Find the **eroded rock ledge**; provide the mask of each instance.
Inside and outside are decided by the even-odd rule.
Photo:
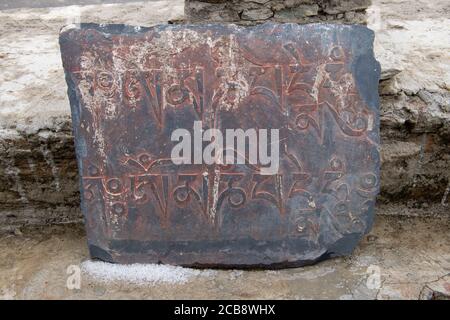
[[[0,231],[11,230],[26,224],[62,223],[82,220],[79,208],[78,179],[68,101],[57,41],[60,27],[66,23],[75,10],[60,9],[32,9],[0,11],[0,69],[0,93],[0,202]],[[450,74],[448,34],[441,26],[450,23],[444,14],[449,12],[448,4],[435,1],[431,4],[424,1],[408,2],[408,6],[401,0],[385,2],[376,0],[367,11],[370,19],[377,16],[380,20],[369,21],[369,27],[375,30],[376,38],[375,53],[382,66],[382,80],[380,84],[382,153],[381,192],[378,201],[378,214],[442,215],[450,213],[450,99],[449,92]],[[80,7],[80,12],[85,19],[95,22],[133,23],[139,25],[151,25],[158,22],[183,19],[183,0],[111,5],[107,9],[99,6]]]
[[[381,125],[382,147],[381,192],[378,200],[380,205],[388,206],[378,213],[401,214],[407,212],[414,212],[419,215],[448,213],[449,192],[450,144],[450,115],[439,110],[448,108],[448,96],[420,90],[420,95],[381,95]],[[79,188],[70,118],[55,120],[55,126],[51,128],[44,128],[32,135],[15,129],[0,130],[0,178],[3,182],[0,186],[0,229],[8,230],[24,224],[37,224],[60,223],[82,220],[79,208]],[[440,99],[447,99],[447,104],[439,104]],[[411,210],[398,210],[397,205]],[[431,106],[429,99],[433,99]]]

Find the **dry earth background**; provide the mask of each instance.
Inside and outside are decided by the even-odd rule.
[[[374,0],[368,10],[368,26],[376,32],[375,51],[383,69],[381,85],[382,186],[374,229],[351,257],[331,260],[311,267],[274,271],[214,271],[192,276],[186,282],[137,285],[119,281],[104,283],[84,273],[81,290],[69,290],[66,286],[66,268],[72,264],[78,265],[88,258],[84,233],[80,225],[78,184],[70,120],[70,112],[58,44],[58,34],[61,26],[78,20],[102,23],[124,23],[147,26],[168,21],[180,22],[184,17],[184,1],[176,0],[119,3],[104,5],[84,5],[99,1],[77,1],[83,5],[49,8],[7,8],[2,2],[0,9],[0,231],[3,235],[0,239],[0,298],[340,298],[423,299],[448,297],[450,290],[450,193],[450,4],[445,1],[390,1]],[[368,289],[371,266],[380,269],[381,285],[376,289]],[[65,5],[74,1],[42,0],[34,3],[43,6],[53,3]],[[18,7],[25,6],[28,0],[11,2]],[[59,226],[49,226],[53,223],[66,223]]]

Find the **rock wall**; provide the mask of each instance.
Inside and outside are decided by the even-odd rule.
[[[304,23],[324,22],[343,23],[353,23],[362,24],[366,23],[366,16],[365,11],[370,4],[370,0],[186,0],[185,9],[185,15],[187,20],[192,23],[207,22],[231,22],[244,25],[251,25],[261,23],[266,21]]]
[[[14,231],[25,225],[42,225],[54,223],[79,222],[83,219],[79,206],[79,182],[75,154],[69,103],[58,43],[59,31],[65,25],[79,21],[99,23],[125,23],[146,26],[183,19],[184,0],[161,0],[142,2],[45,8],[29,8],[9,10],[0,10],[0,214],[0,233]]]
[[[0,230],[13,230],[17,226],[29,224],[45,224],[71,222],[81,219],[79,208],[79,188],[73,138],[71,130],[70,118],[49,130],[44,128],[35,134],[30,134],[12,129],[8,130],[0,130],[0,182]]]
[[[390,214],[438,214],[450,212],[448,204],[450,196],[450,150],[449,142],[450,118],[450,98],[448,77],[449,65],[445,61],[445,47],[439,48],[445,40],[441,35],[432,33],[440,23],[437,18],[440,12],[444,17],[450,8],[444,4],[433,5],[436,9],[435,16],[431,13],[431,5],[423,1],[408,1],[396,0],[391,2],[360,0],[186,0],[185,9],[185,16],[188,21],[194,23],[219,22],[232,22],[237,24],[250,25],[262,23],[266,21],[304,23],[320,22],[368,24],[376,33],[377,56],[383,68],[380,90],[381,125],[382,147],[381,193],[378,199],[379,212]],[[428,63],[429,68],[413,64]],[[423,39],[428,26],[428,40]],[[444,67],[441,72],[435,70]],[[429,41],[436,41],[434,45]]]
[[[402,210],[409,214],[430,215],[449,214],[450,186],[450,122],[449,107],[450,95],[428,91],[422,88],[417,94],[407,95],[403,92],[395,94],[387,93],[381,88],[381,133],[382,143],[381,192],[378,198],[378,205],[383,213],[400,214]]]
[[[382,190],[378,200],[379,212],[395,214],[433,215],[450,214],[450,73],[450,30],[441,27],[449,24],[450,4],[437,1],[408,1],[400,0],[390,1],[374,0],[368,11],[368,26],[375,31],[375,54],[382,67],[382,78],[379,88],[381,103],[382,166],[381,171]]]
[[[377,214],[432,215],[450,214],[450,42],[450,31],[441,27],[449,24],[450,5],[444,2],[394,0],[390,1],[374,0],[372,6],[367,9],[368,26],[376,31],[375,53],[382,66],[382,80],[380,84],[382,154],[381,191],[377,204]],[[0,163],[0,231],[11,230],[26,224],[62,223],[81,220],[79,205],[78,177],[75,158],[69,106],[57,42],[59,29],[75,9],[60,9],[0,11]],[[158,22],[179,21],[183,19],[183,0],[171,0],[109,6],[86,6],[81,9],[83,21],[126,23],[138,25],[151,25]],[[295,1],[254,1],[253,3],[266,6],[270,3],[294,4]],[[205,5],[224,5],[224,1],[217,1]],[[190,7],[198,1],[188,1]],[[244,6],[250,1],[241,1]]]

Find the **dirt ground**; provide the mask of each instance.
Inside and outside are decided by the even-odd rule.
[[[332,259],[312,266],[280,270],[261,271],[217,270],[203,271],[182,283],[153,282],[130,283],[126,280],[105,282],[86,272],[81,273],[80,289],[69,289],[67,285],[68,278],[72,275],[69,266],[80,266],[88,257],[85,234],[81,225],[54,226],[39,229],[25,230],[20,234],[3,236],[0,240],[0,298],[7,299],[226,299],[436,299],[450,297],[450,223],[447,219],[430,219],[378,216],[373,230],[350,257]]]

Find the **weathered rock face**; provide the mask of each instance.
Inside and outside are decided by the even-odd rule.
[[[413,215],[449,214],[450,194],[450,137],[449,86],[450,80],[449,33],[443,26],[450,23],[448,13],[450,9],[447,2],[422,0],[414,1],[395,0],[389,1],[373,0],[367,12],[369,28],[375,30],[375,54],[382,67],[382,80],[380,84],[381,160],[381,189],[377,204],[377,214]],[[82,217],[79,207],[79,180],[76,166],[69,104],[66,93],[58,43],[58,32],[76,12],[73,8],[62,8],[13,10],[0,12],[0,137],[0,231],[13,230],[27,224],[41,224],[80,221]],[[81,21],[94,21],[98,23],[125,23],[135,25],[146,25],[183,20],[184,0],[169,0],[91,7],[80,7]],[[60,188],[56,188],[58,179]]]
[[[71,105],[78,165],[81,176],[82,201],[91,255],[96,258],[117,262],[158,262],[186,265],[243,266],[269,266],[302,265],[328,257],[349,254],[363,235],[371,228],[376,195],[379,189],[379,117],[378,84],[380,68],[373,56],[373,32],[363,26],[276,24],[264,24],[250,29],[232,25],[133,27],[121,25],[85,25],[65,29],[59,38]],[[216,159],[233,156],[232,162],[191,160],[191,140],[193,144],[193,158],[206,155],[208,144],[196,148],[196,125],[206,133],[211,129],[222,134],[213,144]],[[248,146],[241,148],[228,140],[229,130],[266,130],[271,133],[269,146],[261,141],[263,133],[259,132],[259,141],[248,141]],[[173,131],[183,129],[183,140],[188,136],[189,151],[183,151],[181,164],[174,159],[173,151],[180,138],[173,140]],[[259,155],[267,152],[276,157],[272,172],[263,161],[249,150],[258,147]]]
[[[429,6],[429,2],[420,0],[414,2],[413,6],[406,9],[403,1],[386,2],[382,1],[374,1],[374,6],[367,12],[371,16],[368,26],[376,31],[375,53],[382,66],[382,80],[379,88],[381,100],[382,173],[382,192],[379,198],[380,212],[396,214],[433,215],[450,214],[449,202],[450,180],[450,91],[450,44],[447,40],[450,36],[449,30],[441,30],[441,25],[448,25],[450,20],[446,14],[450,8],[449,3],[434,2],[433,7]]]
[[[70,124],[66,122],[59,132],[43,130],[36,134],[20,134],[15,130],[3,131],[0,140],[0,181],[0,208],[0,231],[11,230],[21,225],[32,224],[39,225],[44,224],[70,222],[80,220],[78,182],[78,177],[74,155],[73,139]]]
[[[264,0],[186,0],[185,10],[186,18],[190,22],[194,23],[201,22],[231,22],[239,24],[249,25],[261,23],[267,21],[298,23],[331,22],[336,23],[347,23],[364,24],[366,21],[365,11],[370,4],[370,0]]]
[[[450,173],[449,169],[450,161],[450,114],[447,110],[450,106],[450,97],[449,93],[429,92],[421,89],[417,94],[407,95],[401,92],[394,94],[389,94],[382,88],[381,93],[382,155],[382,169],[381,178],[383,183],[382,192],[379,198],[380,203],[392,206],[401,203],[406,204],[412,212],[428,211],[432,214],[449,213],[448,205],[450,186]],[[382,86],[389,86],[389,81],[383,81]],[[394,211],[389,213],[399,213]]]
[[[153,1],[99,5],[7,10],[0,10],[0,183],[0,232],[17,230],[24,225],[44,225],[54,223],[78,222],[83,220],[80,209],[79,181],[75,157],[70,110],[58,42],[59,30],[65,25],[78,21],[129,23],[141,25],[153,25],[183,18],[184,0]]]

